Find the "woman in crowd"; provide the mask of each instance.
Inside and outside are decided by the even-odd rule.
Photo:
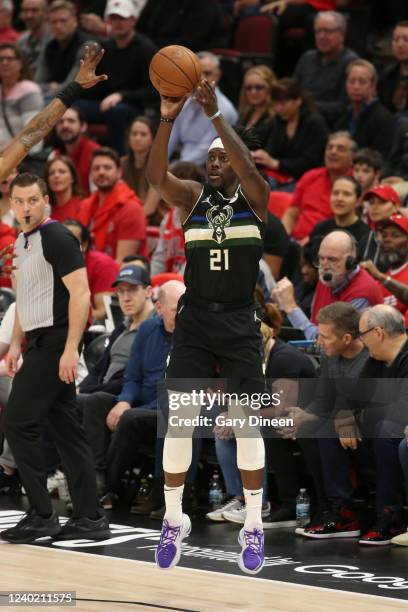
[[[263,148],[252,152],[253,157],[256,163],[261,165],[269,176],[272,188],[287,191],[293,191],[296,182],[307,170],[323,165],[323,159],[328,133],[326,123],[316,108],[313,98],[293,79],[285,78],[279,80],[272,86],[271,93],[273,106],[276,114],[271,123],[267,142]]]
[[[19,48],[9,43],[0,44],[0,94],[1,100],[0,123],[0,148],[4,147],[16,135],[20,132],[23,128],[43,107],[43,99],[40,87],[32,81],[30,71],[24,56]],[[42,141],[31,149],[30,156],[42,149]]]
[[[274,115],[274,111],[271,94],[272,87],[276,81],[275,73],[266,65],[256,65],[247,70],[244,76],[239,99],[239,124],[247,128],[251,128],[259,141],[261,147],[264,147],[268,138],[271,122]]]
[[[79,212],[81,201],[81,193],[78,174],[74,165],[70,158],[66,156],[59,156],[47,162],[45,170],[45,180],[47,184],[51,207],[50,217],[61,222],[67,219],[75,219]]]
[[[357,242],[365,237],[370,232],[368,224],[361,220],[357,212],[359,208],[362,191],[360,183],[352,176],[342,176],[335,180],[332,186],[330,201],[330,206],[334,216],[333,218],[317,223],[311,233],[311,237],[320,235],[325,236],[329,233],[337,229],[345,230],[354,236]]]
[[[311,317],[311,307],[316,286],[319,279],[317,264],[318,253],[321,241],[323,236],[314,235],[307,244],[301,248],[299,267],[300,267],[301,280],[295,283],[295,292],[296,300],[300,307],[307,317]]]
[[[161,220],[161,216],[158,212],[158,208],[160,201],[160,197],[148,183],[145,176],[145,170],[148,157],[153,140],[155,135],[156,129],[153,122],[147,117],[143,116],[139,116],[134,119],[129,128],[128,141],[129,154],[121,158],[123,174],[123,179],[143,202],[145,215],[149,225],[159,225]]]

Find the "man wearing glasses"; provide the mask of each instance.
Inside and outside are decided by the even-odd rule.
[[[286,277],[280,280],[272,293],[281,310],[285,311],[292,326],[303,331],[307,339],[312,340],[316,338],[318,333],[317,322],[317,316],[321,308],[337,301],[349,302],[360,312],[366,308],[383,302],[382,292],[377,282],[364,270],[359,266],[356,259],[357,252],[355,238],[345,230],[335,230],[326,236],[320,245],[318,259],[316,263],[319,273],[319,277],[312,303],[311,320],[309,320],[297,304],[295,300],[293,284]]]

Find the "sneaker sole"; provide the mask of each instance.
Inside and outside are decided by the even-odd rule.
[[[381,546],[390,545],[391,543],[391,539],[387,540],[379,542],[373,541],[359,540],[359,545],[360,545],[367,546],[365,545],[372,546]]]
[[[326,539],[349,538],[354,538],[360,536],[362,532],[358,531],[343,532],[328,534],[313,534],[309,533],[305,530],[301,535],[308,538],[313,539]]]
[[[109,539],[111,536],[111,530],[104,530],[104,531],[83,532],[83,533],[79,532],[70,534],[61,534],[54,536],[56,539],[63,540],[86,539],[95,540],[100,540]]]
[[[52,533],[45,533],[42,535],[38,535],[34,537],[29,537],[16,540],[11,539],[11,540],[7,539],[7,537],[1,536],[1,539],[11,544],[29,544],[34,542],[39,539],[46,538],[57,538],[60,531],[55,531],[54,529]]]
[[[189,516],[188,518],[188,525],[186,529],[183,532],[180,539],[180,546],[171,564],[167,567],[161,567],[158,562],[157,557],[157,549],[156,547],[155,556],[155,561],[158,568],[162,570],[167,570],[171,569],[178,564],[179,561],[181,557],[181,546],[184,539],[190,535],[192,527],[191,522]]]
[[[283,521],[271,522],[269,523],[263,522],[263,528],[266,529],[283,528],[287,527],[288,528],[295,527],[296,525],[296,520],[290,520],[288,521]]]
[[[218,515],[218,517],[211,516],[208,514],[206,514],[206,518],[211,521],[216,522],[225,522],[226,520],[222,515]]]
[[[253,570],[246,568],[243,562],[243,552],[241,552],[241,553],[238,557],[238,565],[241,570],[242,571],[247,574],[254,575],[259,573],[263,568],[265,563],[265,559],[263,559],[262,564],[257,569]],[[241,534],[239,534],[238,539],[238,543],[239,543],[241,547],[243,547],[245,543],[241,538]]]

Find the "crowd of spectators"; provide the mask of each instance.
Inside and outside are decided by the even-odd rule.
[[[405,391],[408,314],[408,7],[392,2],[381,10],[370,2],[323,0],[209,0],[195,3],[182,0],[108,0],[89,11],[90,3],[65,0],[22,0],[17,9],[10,0],[0,0],[0,146],[4,146],[77,71],[85,41],[97,38],[106,51],[99,69],[110,78],[89,91],[64,114],[50,137],[32,150],[23,167],[43,174],[48,187],[50,217],[65,224],[78,238],[85,258],[92,298],[90,329],[116,314],[96,364],[84,363],[85,374],[78,387],[78,416],[86,431],[98,472],[98,485],[105,508],[111,509],[120,497],[124,471],[133,468],[154,473],[150,497],[132,500],[132,513],[160,518],[163,514],[162,439],[155,434],[159,382],[164,376],[185,265],[183,233],[178,208],[166,205],[145,179],[145,166],[155,134],[160,100],[149,80],[149,62],[160,46],[184,44],[198,53],[203,77],[214,83],[220,110],[237,131],[251,130],[251,155],[271,187],[256,297],[262,305],[265,374],[273,389],[285,379],[293,381],[283,413],[293,415],[294,429],[265,436],[268,460],[264,486],[264,528],[294,526],[297,491],[306,482],[312,493],[313,511],[311,524],[298,532],[308,538],[357,537],[364,544],[384,544],[405,531],[403,487],[408,501],[408,421],[398,410]],[[169,147],[171,170],[177,177],[204,182],[208,147],[217,133],[192,97],[174,122]],[[226,505],[206,514],[209,520],[244,523],[245,513],[233,429],[215,427],[213,434],[216,458],[223,475],[227,497]],[[236,28],[255,14],[274,21],[271,53],[235,57],[241,80],[229,88],[228,73]],[[18,229],[8,204],[8,187],[18,168],[0,186],[0,247],[14,240]],[[390,388],[388,406],[363,387],[358,402],[352,394],[356,387],[340,384],[343,379],[402,379]],[[8,490],[18,484],[18,470],[5,440],[0,458],[0,489]],[[348,32],[362,4],[370,21],[365,53]],[[367,529],[374,517],[356,507],[356,479],[359,488],[376,491],[375,511],[379,522]],[[192,497],[203,444],[195,439],[185,495]],[[0,329],[0,355],[6,354],[14,315],[12,306]],[[313,358],[289,342],[292,337],[306,339],[315,352]],[[389,53],[374,53],[375,43],[390,38]],[[1,402],[7,402],[7,382],[2,389]],[[268,487],[268,473],[274,476],[276,487]],[[302,379],[309,380],[315,391],[310,394]],[[1,277],[0,287],[10,287],[9,279]],[[301,451],[302,470],[293,455]],[[346,404],[354,408],[345,414],[340,410]],[[366,416],[371,401],[377,408]]]

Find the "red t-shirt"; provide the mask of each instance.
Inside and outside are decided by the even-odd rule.
[[[384,304],[390,305],[397,309],[404,315],[408,312],[408,305],[403,303],[398,300],[396,296],[391,293],[384,285],[380,284],[379,285],[382,292]],[[386,272],[392,279],[402,283],[408,285],[408,262],[398,268],[394,270],[390,269]]]
[[[316,11],[335,10],[336,10],[336,5],[335,0],[307,0],[307,4],[311,5]]]
[[[113,290],[112,285],[116,278],[119,270],[119,266],[113,258],[106,254],[96,250],[92,249],[87,252],[85,259],[89,285],[92,299],[92,302],[95,294],[101,293],[112,292]]]
[[[16,237],[16,231],[8,225],[0,222],[0,250],[11,244],[14,244]],[[0,287],[11,287],[11,277],[0,274]],[[4,265],[12,265],[12,259],[11,257],[4,261]]]
[[[312,306],[311,321],[317,325],[317,315],[320,309],[328,305],[338,301],[347,302],[351,302],[353,299],[364,298],[368,301],[370,307],[383,302],[383,296],[380,288],[378,282],[371,277],[366,270],[360,269],[343,291],[339,293],[333,294],[332,289],[326,286],[319,280],[317,284]]]
[[[51,218],[58,221],[62,223],[63,222],[68,219],[77,219],[77,218],[81,203],[81,198],[78,196],[73,196],[65,205],[61,206],[56,205],[52,207]]]
[[[97,143],[89,138],[82,136],[78,141],[77,145],[69,155],[73,162],[77,170],[80,181],[84,194],[84,195],[88,195],[90,191],[89,176],[92,155],[93,151],[100,148],[100,144]],[[61,154],[61,150],[56,150],[57,155]]]
[[[295,207],[300,209],[298,220],[292,233],[293,237],[299,240],[308,236],[316,224],[333,217],[333,213],[330,207],[330,197],[332,185],[326,166],[306,172],[298,182],[295,189],[290,207]]]
[[[121,240],[135,240],[141,242],[138,250],[138,254],[148,257],[148,252],[146,238],[146,218],[142,206],[133,200],[126,203],[113,214],[111,221],[108,227],[105,252],[115,259],[117,256],[117,243]]]

